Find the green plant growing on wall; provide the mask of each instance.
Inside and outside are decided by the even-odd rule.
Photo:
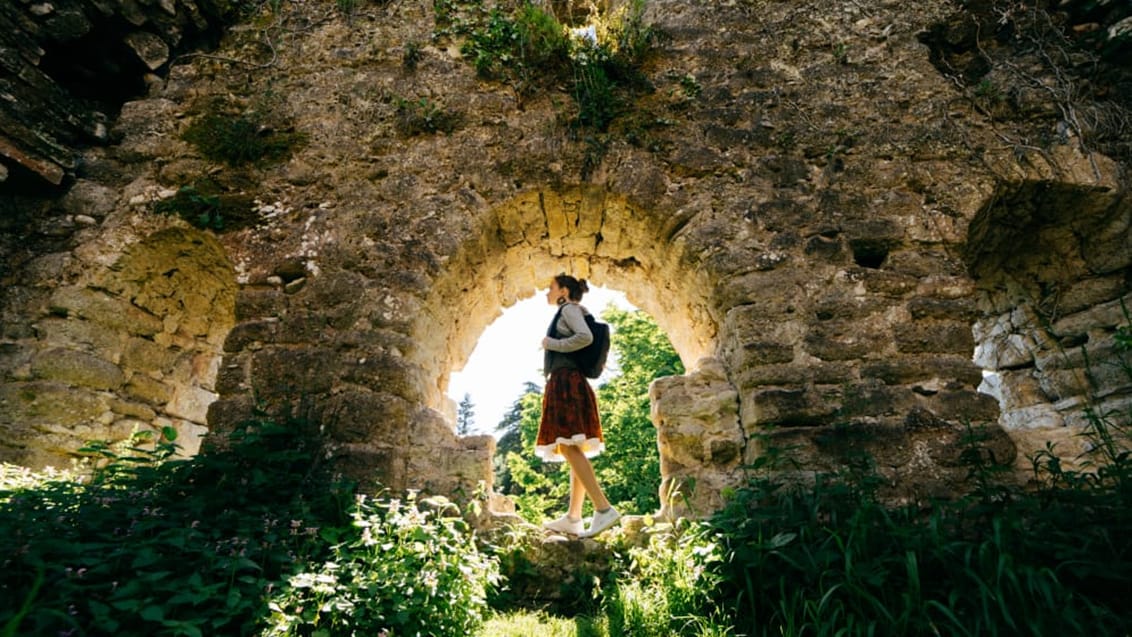
[[[395,115],[396,129],[402,136],[409,137],[419,135],[440,133],[451,134],[458,126],[460,119],[459,114],[437,103],[423,97],[416,100],[397,98]]]
[[[405,70],[410,73],[415,71],[419,63],[423,58],[423,52],[420,43],[415,41],[406,42],[402,56],[402,65]]]
[[[263,121],[254,112],[234,116],[222,112],[214,106],[198,117],[186,128],[182,135],[183,139],[196,147],[202,155],[211,160],[234,166],[282,160],[290,156],[294,149],[305,140],[305,136],[297,132],[279,130]]]
[[[435,0],[434,5],[437,18],[436,38],[451,37],[464,38],[460,49],[481,78],[508,82],[520,97],[536,92],[564,87],[575,101],[577,112],[572,125],[604,133],[613,121],[627,110],[632,94],[652,89],[640,68],[656,41],[657,33],[643,21],[644,0],[635,0],[616,12],[597,16],[592,23],[579,29],[569,30],[550,12],[531,2],[521,2],[512,12],[496,7],[487,12],[479,1],[459,3],[452,0]]]
[[[154,206],[154,212],[161,214],[177,214],[193,225],[201,229],[224,230],[224,221],[220,211],[220,197],[201,194],[194,186],[185,186],[177,191],[173,198],[157,202]]]
[[[214,181],[203,179],[194,183],[182,187],[170,198],[153,203],[153,212],[160,214],[176,214],[195,227],[220,232],[233,230],[254,225],[257,219],[252,209],[253,198],[245,194],[224,192]]]

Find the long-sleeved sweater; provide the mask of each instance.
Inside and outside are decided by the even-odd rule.
[[[570,367],[577,368],[576,364],[567,353],[579,350],[590,344],[593,340],[593,335],[585,320],[585,315],[590,313],[584,307],[577,303],[569,302],[561,306],[561,312],[555,324],[556,338],[552,334],[544,352],[544,373],[548,378],[555,369]]]

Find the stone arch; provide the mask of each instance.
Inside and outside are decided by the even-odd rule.
[[[213,399],[223,340],[234,323],[235,273],[216,238],[194,229],[158,220],[135,228],[125,226],[67,252],[46,255],[24,270],[17,288],[27,292],[9,296],[9,302],[26,299],[23,308],[4,308],[30,317],[30,331],[6,344],[0,400],[7,436],[2,447],[4,459],[30,466],[65,465],[88,440],[122,441],[136,431],[176,428],[184,454],[196,454],[206,429],[206,411]]]
[[[661,484],[657,485],[665,502],[675,499],[677,487],[683,489],[683,499],[703,511],[718,504],[722,490],[736,482],[734,472],[743,457],[743,439],[738,420],[738,396],[717,356],[719,326],[710,305],[710,285],[701,266],[684,254],[678,226],[666,226],[649,210],[598,185],[526,191],[491,209],[471,232],[472,239],[436,282],[411,331],[417,346],[411,359],[426,381],[429,406],[448,414],[446,391],[447,375],[465,362],[483,330],[505,308],[545,287],[551,275],[564,270],[600,285],[623,291],[630,302],[650,314],[669,338],[689,373],[656,385],[653,392],[653,414],[661,456]],[[693,492],[689,478],[702,480]],[[540,329],[532,327],[532,340]]]
[[[429,406],[443,411],[448,372],[467,359],[484,329],[505,308],[545,287],[550,276],[564,270],[600,285],[623,290],[630,302],[648,312],[669,337],[688,370],[695,369],[699,360],[716,354],[718,327],[708,305],[709,286],[700,269],[684,261],[679,240],[666,239],[650,214],[627,199],[595,186],[527,191],[493,208],[470,233],[472,239],[437,279],[412,328],[412,339],[417,343],[410,361],[422,368],[428,381],[427,398]]]
[[[1132,355],[1116,347],[1115,332],[1130,321],[1124,309],[1132,307],[1132,204],[1113,171],[1099,174],[1059,175],[1004,181],[973,219],[964,255],[976,284],[979,316],[974,325],[975,361],[987,377],[981,389],[999,400],[1001,411],[999,422],[1016,443],[1022,460],[1052,444],[1068,467],[1085,460],[1091,444],[1081,433],[1087,428],[1086,408],[1097,414],[1128,414],[1132,408]]]

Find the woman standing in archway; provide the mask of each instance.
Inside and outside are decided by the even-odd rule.
[[[545,461],[567,461],[571,468],[569,507],[566,515],[543,525],[550,530],[585,537],[592,537],[609,528],[620,518],[620,513],[612,507],[599,484],[589,459],[603,451],[604,443],[595,395],[585,376],[568,353],[580,350],[593,342],[593,335],[585,321],[586,309],[579,304],[588,287],[584,278],[580,280],[562,273],[552,279],[546,296],[548,303],[559,308],[542,343],[544,350],[544,372],[548,378],[543,394],[542,415],[536,443],[536,454]],[[589,528],[584,528],[581,516],[585,495],[590,496],[595,512]]]

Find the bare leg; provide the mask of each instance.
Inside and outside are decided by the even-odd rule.
[[[570,493],[569,506],[567,514],[571,519],[580,519],[582,515],[584,501],[586,494],[585,488],[578,477],[577,472],[571,468],[570,473]]]
[[[560,445],[559,450],[571,466],[572,484],[571,506],[573,506],[573,481],[576,477],[593,503],[596,511],[603,511],[611,506],[598,482],[591,463],[579,447],[571,445]]]

